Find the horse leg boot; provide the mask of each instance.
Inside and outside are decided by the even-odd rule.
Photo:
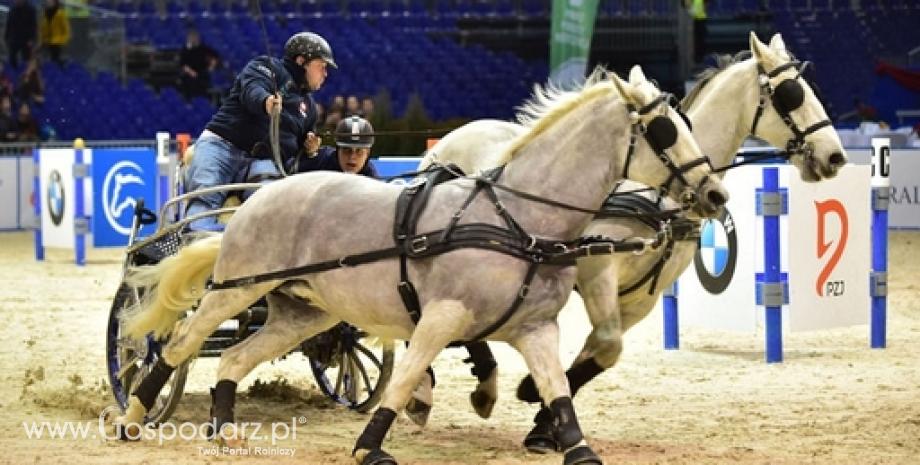
[[[358,463],[364,465],[373,465],[396,464],[395,459],[382,449],[383,440],[393,423],[399,410],[405,408],[409,401],[412,389],[417,385],[437,355],[452,341],[459,339],[473,322],[473,314],[459,302],[451,300],[441,300],[428,303],[422,311],[422,316],[413,332],[406,352],[394,370],[394,375],[387,386],[380,406],[375,412],[364,430],[358,438],[352,453]]]
[[[482,341],[468,343],[465,346],[470,355],[464,362],[473,364],[472,373],[480,381],[470,396],[470,402],[477,414],[482,418],[486,419],[490,417],[497,398],[497,364],[487,343]]]
[[[537,388],[543,399],[552,399],[545,413],[538,414],[539,424],[553,424],[554,426],[545,436],[560,450],[564,453],[564,465],[589,464],[601,464],[600,459],[586,443],[575,413],[566,377],[561,365],[558,352],[559,328],[554,320],[526,333],[511,343],[523,356],[529,368]]]
[[[281,293],[273,292],[267,296],[269,311],[265,324],[251,336],[227,349],[221,355],[218,371],[218,381],[212,392],[212,403],[209,420],[214,430],[208,432],[209,439],[216,439],[220,445],[234,449],[244,449],[248,447],[248,440],[245,436],[245,430],[236,427],[234,412],[237,384],[260,363],[278,358],[288,353],[303,341],[335,325],[339,321],[328,314]]]
[[[111,422],[116,428],[116,434],[120,439],[136,441],[140,439],[145,415],[153,408],[160,392],[176,368],[168,364],[163,358],[159,358],[155,363],[149,374],[144,378],[130,397],[127,411],[123,415],[115,417]]]
[[[597,376],[617,363],[623,348],[619,315],[595,327],[586,342],[585,347],[566,373],[573,398],[582,387]],[[524,445],[529,451],[539,453],[548,453],[558,450],[557,439],[552,437],[551,433],[554,429],[554,420],[549,410],[544,406],[534,419],[535,426],[525,438]],[[530,402],[539,401],[539,395],[534,384],[532,376],[528,375],[520,383],[517,393],[519,399]]]

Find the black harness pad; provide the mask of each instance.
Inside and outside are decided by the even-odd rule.
[[[424,210],[430,197],[431,193],[436,185],[464,176],[463,171],[456,165],[451,163],[444,166],[438,165],[425,170],[424,177],[417,178],[403,190],[397,201],[396,210],[396,220],[394,226],[394,238],[397,244],[416,233],[415,228],[419,217]],[[406,255],[414,256],[411,242],[406,242]]]

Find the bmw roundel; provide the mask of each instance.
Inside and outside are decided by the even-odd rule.
[[[706,221],[702,228],[698,248],[694,258],[694,266],[701,284],[705,290],[712,294],[721,294],[729,285],[733,277],[736,265],[738,252],[736,231],[733,219],[728,209],[724,208],[718,219]]]
[[[65,212],[65,191],[61,174],[56,170],[52,170],[49,176],[49,180],[46,195],[46,205],[52,222],[54,226],[60,226],[63,220]]]

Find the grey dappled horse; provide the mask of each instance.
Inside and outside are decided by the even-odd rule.
[[[361,463],[396,463],[381,447],[384,437],[433,358],[451,342],[485,339],[508,342],[522,354],[546,403],[560,419],[558,436],[566,451],[564,463],[600,463],[579,429],[558,351],[557,315],[567,300],[575,280],[574,258],[583,250],[581,233],[627,167],[630,178],[653,185],[668,185],[667,191],[699,217],[715,217],[728,198],[679,114],[668,106],[669,97],[647,81],[626,82],[600,69],[577,90],[539,89],[521,112],[527,129],[504,150],[504,169],[487,177],[453,179],[433,186],[418,184],[415,190],[338,172],[314,172],[292,176],[261,188],[235,212],[224,232],[197,240],[155,266],[132,269],[128,282],[146,291],[142,303],[126,312],[123,333],[134,338],[170,336],[161,358],[132,395],[126,413],[112,421],[132,434],[175,366],[195,355],[206,338],[221,324],[266,294],[269,305],[268,321],[257,333],[222,353],[211,413],[220,439],[234,445],[245,444],[245,438],[224,436],[234,424],[233,408],[237,383],[260,363],[287,354],[294,346],[344,320],[376,337],[411,341],[380,403],[352,452]],[[421,311],[416,320],[407,311],[398,291],[401,267],[406,269],[408,279],[414,282]],[[408,195],[425,193],[428,206],[403,209]],[[194,314],[180,322],[180,315],[197,304]]]
[[[719,67],[703,72],[699,82],[681,104],[692,122],[694,136],[715,167],[722,168],[731,164],[744,139],[751,133],[786,151],[804,181],[815,182],[834,177],[847,160],[841,143],[820,102],[799,75],[804,64],[795,61],[787,51],[781,36],[775,34],[768,47],[751,34],[749,58],[729,60],[723,57]],[[616,364],[623,349],[622,334],[647,316],[654,307],[663,289],[675,281],[692,262],[697,246],[697,238],[682,218],[677,220],[690,235],[643,254],[616,254],[585,257],[578,260],[577,286],[594,329],[567,373],[573,393],[596,376]],[[436,161],[456,164],[469,174],[496,167],[500,162],[494,155],[527,129],[522,125],[498,121],[476,121],[454,131],[436,144],[419,165],[423,168]],[[495,363],[485,343],[468,345],[475,364],[474,371],[481,380],[471,398],[475,410],[483,417],[489,417],[497,395]],[[600,217],[592,221],[584,232],[585,236],[598,235],[618,239],[649,236],[659,228],[640,218]],[[533,451],[546,452],[556,449],[550,412],[544,409],[534,418],[537,424],[525,440],[525,445]],[[407,409],[415,422],[424,423],[431,400],[429,394],[412,401]],[[518,389],[518,397],[528,402],[540,402],[529,376]],[[643,186],[628,181],[617,187],[620,192],[640,191]],[[655,192],[641,192],[647,203],[657,212]],[[625,206],[617,196],[611,196],[612,205]],[[663,208],[673,208],[673,202],[665,198]]]

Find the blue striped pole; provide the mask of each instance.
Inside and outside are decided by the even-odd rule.
[[[84,194],[84,183],[87,178],[88,167],[84,162],[84,152],[85,144],[82,138],[78,138],[74,140],[74,181],[75,185],[74,189],[75,203],[74,223],[75,243],[75,261],[78,266],[85,266],[86,244],[85,236],[88,231],[88,220],[85,215]]]
[[[678,282],[676,279],[672,284],[665,289],[663,295],[664,327],[664,345],[665,349],[675,350],[679,348],[679,329],[678,306]]]
[[[32,148],[33,172],[33,208],[35,216],[35,228],[33,234],[34,238],[35,256],[37,261],[44,261],[44,250],[42,234],[42,212],[41,205],[43,196],[41,191],[40,172],[40,149],[37,147]]]
[[[888,248],[888,213],[890,188],[889,171],[890,140],[886,138],[873,138],[871,142],[872,148],[872,207],[873,211],[872,226],[872,270],[870,280],[871,312],[870,323],[870,348],[886,348],[887,318],[887,270]]]
[[[158,186],[156,206],[156,211],[160,211],[165,204],[169,200],[170,194],[169,171],[169,158],[170,136],[169,132],[156,132],[156,142],[157,146],[156,153],[156,159],[158,174]]]
[[[784,297],[781,279],[780,244],[780,217],[783,213],[783,203],[778,180],[778,168],[763,168],[763,187],[760,201],[757,206],[759,212],[763,217],[764,239],[764,279],[761,285],[761,299],[765,308],[766,356],[766,363],[777,363],[783,361],[782,308]]]

